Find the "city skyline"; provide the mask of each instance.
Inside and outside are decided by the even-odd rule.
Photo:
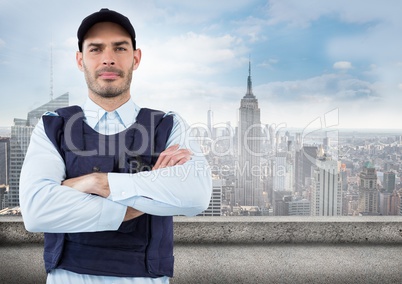
[[[199,216],[273,215],[278,216],[295,215],[326,216],[396,215],[401,214],[401,155],[402,135],[385,136],[372,133],[366,137],[350,131],[348,136],[343,135],[333,142],[331,137],[312,136],[315,146],[303,143],[302,133],[271,133],[272,128],[264,130],[270,132],[269,137],[261,137],[252,131],[256,125],[260,126],[260,111],[257,100],[252,91],[251,68],[249,67],[247,91],[240,103],[239,114],[240,122],[236,137],[224,133],[225,129],[214,129],[211,137],[200,135],[199,142],[212,168],[213,178],[213,192],[208,209]],[[3,139],[3,151],[0,155],[1,165],[0,172],[10,168],[9,182],[0,187],[0,214],[19,214],[19,175],[32,131],[42,113],[68,105],[69,94],[67,93],[52,100],[27,114],[27,119],[15,119],[15,124],[11,129],[11,139]],[[372,171],[370,179],[365,178],[365,171]],[[360,174],[360,183],[356,182]],[[7,143],[10,147],[7,153]],[[6,161],[10,157],[8,166]]]
[[[5,0],[0,3],[0,24],[3,28],[0,33],[0,74],[4,82],[0,88],[3,103],[0,118],[0,127],[10,127],[14,118],[19,118],[49,100],[52,80],[54,98],[69,91],[72,104],[83,104],[87,92],[83,74],[75,67],[75,53],[77,49],[76,31],[79,24],[86,15],[105,7],[125,13],[136,28],[138,46],[143,50],[143,61],[133,77],[132,93],[134,101],[141,106],[178,111],[190,124],[205,123],[207,111],[211,108],[214,112],[214,123],[231,122],[234,127],[238,125],[237,109],[239,100],[245,95],[249,60],[252,66],[253,90],[259,101],[262,123],[304,128],[320,118],[323,125],[326,114],[336,111],[338,115],[331,126],[350,128],[402,129],[399,125],[402,84],[402,56],[399,51],[402,42],[397,36],[402,24],[397,7],[402,5],[397,1],[390,1],[385,5],[379,1],[275,1],[248,1],[244,0],[200,3],[179,1],[116,1],[111,4],[105,1],[95,1],[59,3],[44,1],[39,4]],[[51,79],[51,49],[53,56],[53,78]]]

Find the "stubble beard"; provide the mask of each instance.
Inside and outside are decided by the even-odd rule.
[[[89,90],[93,93],[103,98],[112,98],[117,97],[123,94],[129,90],[131,85],[133,68],[130,68],[127,73],[121,70],[114,67],[106,67],[96,71],[92,75],[87,68],[85,64],[83,64],[85,77]],[[102,72],[113,72],[117,73],[122,79],[123,77],[123,82],[119,85],[114,85],[112,84],[114,80],[104,80],[104,86],[101,85],[98,80],[99,74]]]

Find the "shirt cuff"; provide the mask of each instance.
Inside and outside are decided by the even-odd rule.
[[[101,211],[100,218],[98,224],[98,231],[115,230],[117,230],[123,221],[125,215],[128,208],[124,205],[119,204],[107,199],[103,198],[102,210]]]
[[[137,193],[136,193],[133,185],[132,176],[130,175],[119,173],[108,173],[108,180],[110,192],[110,194],[108,197],[109,200],[117,201],[128,200],[132,198],[137,196]],[[129,201],[129,204],[123,203],[128,206],[132,206],[132,205]]]

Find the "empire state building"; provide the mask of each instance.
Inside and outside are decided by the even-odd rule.
[[[254,95],[252,90],[251,71],[251,63],[249,63],[249,74],[247,82],[247,91],[245,95],[241,100],[239,111],[238,142],[238,167],[236,175],[237,177],[235,193],[235,203],[242,206],[262,206],[262,193],[261,170],[260,160],[261,152],[261,143],[262,137],[260,115],[260,110],[258,106],[258,100]]]

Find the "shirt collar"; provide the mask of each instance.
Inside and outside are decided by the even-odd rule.
[[[89,98],[87,99],[82,107],[85,115],[85,121],[90,127],[95,128],[101,118],[105,115],[106,111]],[[129,100],[117,109],[115,111],[119,116],[123,125],[127,128],[133,124],[136,120],[136,118],[140,110],[140,107],[134,103],[130,98]]]

